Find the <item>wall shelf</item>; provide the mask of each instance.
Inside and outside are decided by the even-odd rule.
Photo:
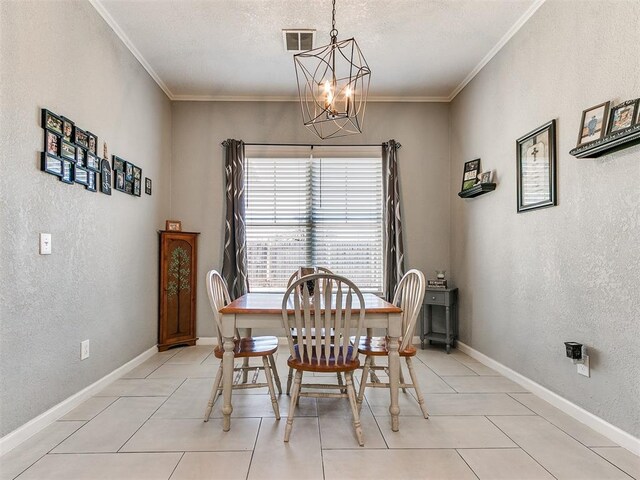
[[[493,183],[484,183],[473,186],[472,188],[464,190],[458,193],[458,196],[462,198],[473,198],[495,190],[497,184]]]
[[[640,144],[640,125],[638,125],[628,130],[608,135],[601,139],[573,149],[569,153],[577,158],[595,158],[639,144]]]

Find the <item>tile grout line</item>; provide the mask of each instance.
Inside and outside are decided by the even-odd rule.
[[[479,476],[471,466],[461,454],[458,450],[457,448],[453,450],[457,453],[457,454],[467,466],[473,474],[478,480],[480,480],[480,478]]]
[[[586,447],[588,448],[594,453],[603,459],[629,476],[629,477],[633,479],[637,478],[635,477],[630,473],[625,470],[605,457],[604,457],[598,452],[592,449],[595,448],[622,448],[626,451],[629,451],[625,449],[624,448],[625,447],[618,446],[616,447]],[[634,454],[630,452],[632,455]]]
[[[258,439],[260,434],[261,429],[262,427],[263,419],[261,416],[257,431],[256,436],[252,450],[246,475],[245,480],[248,480],[251,470],[252,466]]]
[[[178,466],[184,457],[186,453],[187,452],[182,452],[182,454],[174,467],[167,480],[171,480],[171,478],[174,474]]]

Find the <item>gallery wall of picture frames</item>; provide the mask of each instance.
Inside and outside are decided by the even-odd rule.
[[[64,183],[83,185],[87,191],[97,192],[99,184],[101,192],[107,195],[111,195],[112,189],[112,180],[114,189],[140,198],[142,187],[142,168],[115,155],[111,158],[113,167],[109,163],[106,143],[103,144],[103,159],[97,154],[98,136],[87,130],[82,129],[71,120],[42,108],[42,127],[44,131],[44,150],[41,154],[41,170],[57,177]],[[145,181],[145,193],[151,196],[151,180],[147,177]]]

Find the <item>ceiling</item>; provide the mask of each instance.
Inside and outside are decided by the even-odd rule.
[[[282,29],[316,29],[316,46],[328,44],[331,24],[331,0],[89,0],[172,100],[291,100],[296,98],[297,91],[292,54],[283,49]],[[545,0],[337,0],[336,26],[339,31],[339,40],[355,37],[372,71],[370,99],[382,101],[450,101],[528,19]]]

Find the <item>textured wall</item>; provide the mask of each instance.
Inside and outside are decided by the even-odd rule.
[[[596,159],[577,160],[568,153],[576,144],[582,110],[606,100],[620,101],[640,96],[640,28],[640,3],[636,1],[603,1],[577,2],[548,0],[507,45],[454,100],[451,106],[451,262],[461,295],[461,339],[478,350],[636,436],[640,436],[640,194],[640,146]],[[558,207],[516,214],[515,139],[554,118],[558,121]],[[481,156],[483,168],[497,171],[497,191],[469,201],[457,198],[464,162]],[[563,341],[580,341],[589,347],[592,362],[591,379],[577,375],[575,366],[565,358]]]
[[[0,178],[0,324],[0,436],[5,434],[107,374],[155,344],[157,327],[157,233],[168,213],[171,103],[87,1],[0,1],[1,78],[0,83],[0,139],[2,167]],[[40,127],[40,107],[62,114],[99,135],[99,153],[106,138],[110,151],[142,167],[144,175],[153,179],[154,195],[136,198],[114,191],[112,196],[89,192],[79,185],[67,185],[39,170],[39,154],[43,146],[43,131]],[[38,256],[38,232],[52,232],[53,255]],[[80,341],[91,339],[91,358],[79,362]]]
[[[171,216],[183,221],[183,228],[202,232],[199,241],[199,279],[211,268],[221,269],[224,235],[224,158],[220,142],[227,138],[237,138],[249,142],[294,143],[319,143],[320,140],[302,126],[299,104],[291,102],[175,102],[173,108],[172,204]],[[379,143],[394,138],[403,144],[399,154],[401,188],[403,193],[406,266],[422,269],[425,273],[440,268],[448,269],[449,189],[448,104],[373,103],[367,106],[364,134],[342,138],[340,143]],[[215,336],[204,283],[200,282],[198,288],[197,315],[199,336]]]

